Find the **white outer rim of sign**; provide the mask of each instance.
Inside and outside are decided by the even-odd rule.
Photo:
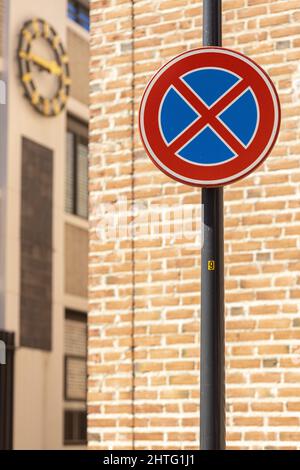
[[[276,135],[279,123],[279,110],[276,95],[268,77],[255,63],[247,59],[247,57],[233,51],[222,49],[204,48],[202,49],[192,50],[178,56],[169,62],[163,67],[159,71],[153,78],[144,94],[141,106],[140,121],[140,128],[143,139],[148,151],[156,162],[157,162],[159,167],[163,168],[167,173],[182,181],[197,184],[210,186],[223,184],[240,178],[245,174],[247,174],[264,159],[273,143]],[[146,136],[144,125],[144,116],[145,106],[149,95],[154,85],[163,73],[171,66],[181,60],[189,56],[206,52],[215,53],[220,53],[233,56],[245,62],[257,71],[257,73],[262,77],[268,88],[272,97],[274,106],[274,126],[268,143],[261,155],[249,166],[240,172],[226,178],[215,180],[203,180],[189,178],[177,173],[162,163],[158,157],[154,154]]]

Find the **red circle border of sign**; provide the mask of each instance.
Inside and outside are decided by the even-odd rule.
[[[217,187],[232,183],[248,175],[261,165],[270,153],[275,143],[279,133],[281,115],[279,98],[274,85],[264,70],[252,60],[242,54],[232,50],[219,47],[207,47],[189,50],[173,58],[158,70],[146,87],[141,102],[139,114],[139,126],[141,138],[148,155],[155,165],[168,176],[184,184],[203,187]],[[246,77],[259,105],[259,125],[252,142],[245,150],[244,155],[240,155],[227,163],[204,166],[185,161],[173,153],[168,152],[168,147],[163,140],[159,127],[159,114],[160,106],[163,96],[174,80],[169,79],[169,75],[179,78],[186,73],[200,67],[192,63],[199,54],[205,54],[207,62],[202,66],[221,67],[240,75],[244,79],[239,70],[232,66],[228,59],[233,60],[234,65],[238,64],[243,66]],[[149,121],[149,129],[145,131],[145,112]],[[263,103],[263,125],[261,125],[262,105]],[[243,156],[247,158],[247,165],[242,165],[244,160]],[[174,164],[172,169],[169,164],[171,160]],[[196,173],[200,173],[199,177],[195,179]],[[204,171],[208,176],[203,179]],[[254,156],[249,163],[249,156]],[[152,93],[154,85],[156,85],[154,92]]]

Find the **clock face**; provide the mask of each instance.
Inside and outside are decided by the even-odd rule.
[[[37,111],[45,116],[57,116],[65,107],[70,90],[70,83],[71,85],[69,66],[69,60],[62,43],[54,28],[45,21],[41,19],[36,19],[25,22],[20,34],[18,53],[18,58],[21,82],[25,91],[25,95]]]

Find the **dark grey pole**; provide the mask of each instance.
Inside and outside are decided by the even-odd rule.
[[[203,243],[201,273],[201,392],[200,415],[200,446],[202,450],[221,450],[225,448],[225,385],[224,362],[224,239],[223,216],[223,188],[204,188],[202,192]],[[221,0],[203,0],[203,46],[221,46],[222,42],[221,13]]]

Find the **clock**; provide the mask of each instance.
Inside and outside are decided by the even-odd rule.
[[[42,19],[33,19],[24,24],[19,37],[18,58],[20,78],[26,97],[34,108],[40,113],[45,116],[56,116],[65,108],[70,91],[70,87],[71,83],[69,65],[69,59],[61,40],[54,28]]]

